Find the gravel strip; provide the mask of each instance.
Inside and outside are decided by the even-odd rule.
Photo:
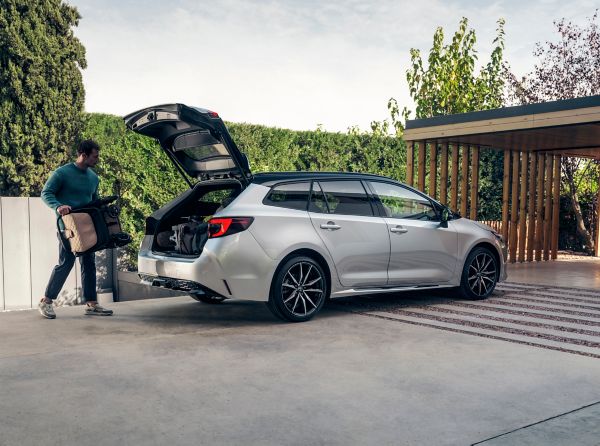
[[[511,328],[492,324],[480,323],[458,319],[419,313],[407,310],[398,310],[391,313],[430,320],[471,327],[476,328],[492,330],[511,334],[531,337],[569,344],[596,348],[600,348],[600,342],[590,341],[540,333],[530,331]]]
[[[490,339],[506,341],[514,343],[556,351],[600,359],[600,354],[589,353],[565,348],[561,348],[532,342],[528,342],[504,337],[480,333],[474,333],[470,331],[457,328],[441,327],[436,325],[423,322],[401,321],[392,317],[387,317],[379,315],[355,311],[351,311],[364,316],[377,318],[391,321],[432,328],[451,332],[464,334],[473,335]]]
[[[451,310],[446,308],[442,308],[434,306],[421,306],[416,308],[449,314],[454,314],[458,316],[462,316],[473,317],[500,322],[510,323],[540,328],[549,329],[566,332],[600,337],[600,331],[596,331],[562,326],[558,325],[546,324],[539,322],[526,321],[506,318],[488,315],[485,315],[456,310]]]
[[[528,296],[520,296],[512,294],[507,294],[500,297],[494,298],[496,299],[525,301],[550,305],[554,305],[563,307],[584,309],[598,311],[600,312],[600,307],[596,306],[592,306],[577,304],[561,302],[557,302],[553,300],[548,300],[532,298]]]
[[[580,316],[589,318],[594,319],[600,319],[600,314],[594,314],[572,310],[552,308],[553,307],[545,307],[541,306],[524,304],[512,302],[503,302],[499,299],[488,299],[480,302],[486,303],[512,307],[543,311],[554,312],[558,312],[570,315],[576,316]],[[460,305],[468,305],[462,303]]]
[[[569,286],[562,287],[560,286],[551,286],[541,285],[534,286],[512,282],[502,282],[497,285],[498,287],[513,286],[513,285],[522,286],[528,291],[533,289],[534,290],[551,290],[549,289],[563,291],[567,294],[576,295],[582,295],[582,294],[594,296],[600,296],[600,293],[594,291],[587,288],[580,288]]]
[[[586,299],[571,297],[566,297],[564,294],[547,292],[539,292],[535,291],[537,292],[532,292],[527,294],[536,297],[543,297],[549,299],[557,299],[562,301],[577,302],[593,304],[597,304],[600,305],[600,295],[598,299]],[[505,294],[512,294],[512,292],[509,292]]]
[[[452,302],[450,305],[467,308],[473,308],[497,312],[507,314],[527,316],[542,319],[564,322],[575,323],[591,326],[596,326],[600,327],[600,322],[571,318],[567,317],[550,315],[539,313],[509,309],[507,308],[490,307],[476,304],[465,304],[461,302]]]

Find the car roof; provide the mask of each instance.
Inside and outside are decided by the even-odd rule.
[[[292,181],[320,179],[320,180],[329,179],[354,179],[358,180],[363,179],[380,179],[391,181],[397,181],[390,178],[372,174],[348,172],[265,172],[261,173],[253,174],[253,183],[269,186],[282,181]]]

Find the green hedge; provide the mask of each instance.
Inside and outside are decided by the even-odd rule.
[[[315,131],[297,131],[240,123],[227,123],[230,132],[241,151],[247,154],[253,172],[310,170],[315,171],[348,171],[376,173],[402,181],[405,177],[406,152],[403,140],[378,133],[364,133],[352,128],[347,134],[326,132],[319,129]],[[86,126],[82,137],[95,139],[101,146],[101,161],[97,169],[101,179],[100,195],[120,194],[122,211],[121,217],[124,230],[133,235],[135,241],[122,251],[120,262],[121,268],[136,269],[137,250],[143,234],[145,217],[186,189],[187,185],[155,141],[126,130],[121,117],[95,113],[86,115]]]

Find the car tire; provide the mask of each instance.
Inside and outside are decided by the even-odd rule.
[[[213,296],[205,294],[190,293],[190,296],[196,301],[208,304],[219,304],[223,302],[223,301],[227,299],[221,296]]]
[[[479,300],[487,298],[494,290],[497,283],[498,275],[498,263],[494,255],[488,248],[483,247],[479,247],[470,252],[464,265],[461,277],[461,284],[459,288],[462,297],[472,300]]]
[[[324,270],[316,261],[309,257],[303,256],[295,256],[284,262],[277,271],[272,282],[269,300],[267,304],[272,313],[277,317],[285,321],[298,322],[308,321],[321,310],[329,294],[329,288]]]

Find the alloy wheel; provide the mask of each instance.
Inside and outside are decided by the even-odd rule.
[[[496,263],[494,258],[487,252],[481,252],[473,258],[468,270],[468,284],[472,293],[479,297],[485,296],[494,288],[496,280]]]
[[[301,261],[294,264],[289,268],[284,277],[281,288],[281,294],[283,302],[287,310],[293,315],[303,317],[309,316],[319,308],[325,292],[325,281],[320,271],[311,263]]]

